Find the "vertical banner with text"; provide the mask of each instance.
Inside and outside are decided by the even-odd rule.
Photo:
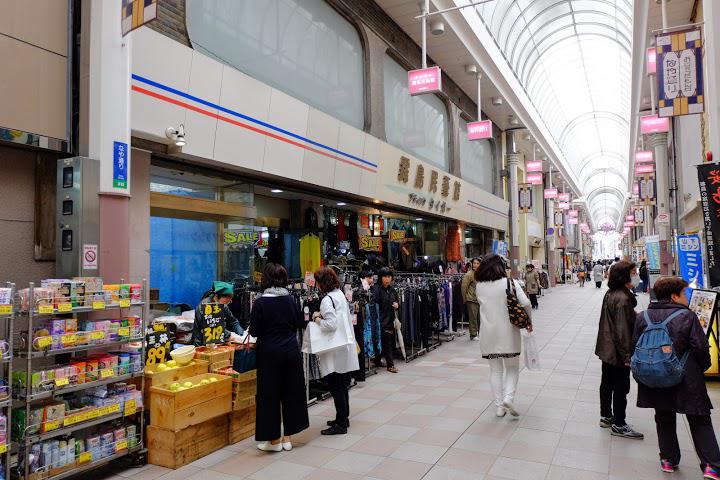
[[[720,166],[716,164],[697,165],[698,171],[699,187],[702,206],[707,253],[708,263],[708,272],[709,288],[720,286],[720,253],[717,242],[714,237],[716,233],[720,232]]]

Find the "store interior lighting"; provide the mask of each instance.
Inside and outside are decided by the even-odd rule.
[[[279,189],[270,189],[271,193],[283,193],[283,190]]]
[[[344,202],[339,202],[338,201],[337,206],[345,206],[348,205]]]

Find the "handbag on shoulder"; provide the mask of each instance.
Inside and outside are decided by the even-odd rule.
[[[509,320],[511,324],[520,329],[526,329],[531,323],[530,315],[520,303],[516,295],[514,283],[509,277],[507,280],[507,287],[506,291]]]

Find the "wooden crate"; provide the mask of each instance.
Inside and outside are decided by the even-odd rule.
[[[232,386],[233,402],[234,404],[241,405],[246,404],[251,399],[253,403],[257,392],[257,373],[255,369],[238,375],[234,377]],[[238,408],[243,408],[242,405]]]
[[[177,432],[153,426],[147,426],[148,460],[150,464],[176,469],[222,448],[227,445],[228,440],[229,422],[228,415],[223,415],[186,428]]]
[[[149,373],[146,367],[145,376],[146,387],[145,392],[145,401],[149,404],[150,387],[155,386],[160,386],[169,384],[205,373],[208,373],[209,362],[199,359],[195,359],[188,365],[171,369],[160,372],[153,371]]]
[[[229,364],[232,365],[234,356],[234,347],[219,345],[215,348],[207,347],[196,347],[195,354],[195,358],[207,361],[211,364],[214,364],[218,362],[229,361]]]
[[[232,409],[232,382],[230,378],[222,375],[210,374],[201,374],[184,380],[197,384],[204,379],[216,378],[218,381],[197,386],[181,391],[170,391],[168,385],[154,386],[150,389],[150,421],[151,425],[169,430],[178,431],[192,425],[196,425],[218,416],[229,413]]]
[[[228,444],[234,444],[255,434],[256,409],[254,404],[241,410],[235,410],[229,416]]]

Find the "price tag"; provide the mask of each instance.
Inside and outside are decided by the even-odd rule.
[[[81,464],[82,463],[86,463],[92,461],[92,453],[91,451],[88,451],[81,453],[78,458],[77,463]]]
[[[127,308],[131,306],[131,302],[130,299],[123,299],[119,300],[119,306],[122,308]]]
[[[100,370],[100,375],[101,379],[112,377],[116,374],[114,374],[114,369],[110,368],[111,369],[106,369]]]
[[[97,340],[104,339],[105,337],[105,332],[103,331],[92,331],[90,335],[91,339],[93,340]]]
[[[69,426],[74,425],[82,421],[83,420],[82,418],[84,414],[77,414],[69,417],[65,417],[63,423],[64,426]]]
[[[59,421],[52,421],[48,422],[44,422],[44,431],[47,432],[55,430],[59,428]]]
[[[57,307],[58,312],[63,313],[73,312],[72,311],[72,304],[70,303],[59,303]]]
[[[56,387],[60,387],[69,385],[69,378],[67,377],[63,377],[55,380],[55,383]]]
[[[104,310],[106,305],[104,301],[93,301],[92,304],[92,308],[95,310]]]
[[[37,343],[39,348],[42,349],[52,346],[53,341],[51,336],[44,336],[42,337],[38,337],[37,339]]]
[[[125,402],[124,409],[124,416],[127,416],[135,414],[137,412],[136,401],[134,400],[129,400]]]
[[[75,334],[65,334],[61,336],[61,343],[64,345],[74,345],[77,341],[77,335]]]
[[[0,314],[3,314],[8,315],[12,313],[12,305],[0,305]]]
[[[116,447],[115,451],[118,452],[122,450],[124,450],[128,448],[128,441],[126,440],[121,440],[116,443]]]
[[[122,327],[118,328],[118,335],[122,337],[129,337],[130,333],[130,331],[129,327]]]
[[[4,444],[0,444],[0,454],[4,454],[8,449],[8,447],[6,443],[2,443]]]
[[[53,314],[54,310],[53,306],[49,305],[42,305],[38,307],[38,313],[44,315],[49,314]]]

